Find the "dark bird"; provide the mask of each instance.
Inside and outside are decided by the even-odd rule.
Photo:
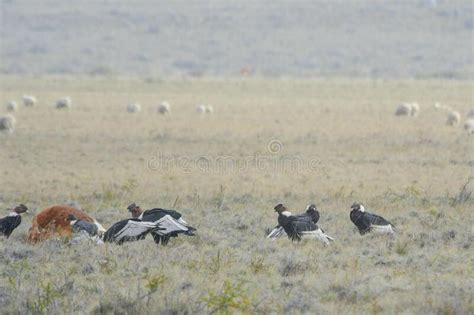
[[[15,228],[16,229],[21,223],[21,214],[27,212],[28,208],[25,205],[21,204],[13,208],[11,213],[7,216],[1,219],[0,220],[0,235],[2,235],[6,237],[6,238],[10,238],[9,237]]]
[[[395,226],[391,223],[382,217],[375,214],[365,212],[365,209],[363,205],[359,203],[353,203],[351,206],[350,219],[358,229],[359,233],[363,235],[369,232],[373,232],[389,234],[394,234],[394,230]]]
[[[308,204],[306,208],[304,213],[296,215],[295,216],[295,217],[303,219],[310,219],[312,223],[316,224],[319,220],[320,216],[316,206],[315,204]],[[275,239],[280,237],[286,234],[282,226],[279,223],[267,236],[267,238]]]
[[[69,214],[67,218],[70,223],[72,227],[72,231],[76,233],[80,233],[81,231],[85,231],[88,235],[93,236],[99,235],[98,234],[99,230],[97,225],[93,223],[83,220],[76,218],[73,214]]]
[[[103,238],[103,242],[114,242],[120,244],[127,242],[135,241],[144,239],[146,235],[155,230],[161,229],[155,223],[151,222],[144,222],[138,219],[131,218],[133,219],[128,219],[122,220],[114,224],[104,233]]]
[[[318,239],[322,241],[327,244],[334,239],[326,234],[323,230],[316,225],[313,221],[316,217],[313,212],[313,215],[299,216],[293,216],[282,204],[278,204],[274,209],[279,215],[278,220],[279,225],[283,228],[285,232],[292,241],[300,241],[304,238]]]
[[[139,219],[144,222],[152,222],[160,229],[154,229],[151,233],[154,239],[155,243],[159,244],[166,245],[171,237],[176,237],[180,234],[183,234],[193,236],[196,229],[188,224],[182,217],[182,214],[174,210],[156,208],[144,211],[134,203],[133,203],[126,208],[131,212],[133,218]]]

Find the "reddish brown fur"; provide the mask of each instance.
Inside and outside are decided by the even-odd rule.
[[[68,206],[62,206],[58,205],[44,209],[33,218],[32,225],[29,231],[28,240],[29,242],[34,243],[45,240],[53,236],[70,237],[72,232],[70,223],[67,219],[68,215],[72,214],[78,219],[90,222],[94,222],[93,218],[82,211]]]

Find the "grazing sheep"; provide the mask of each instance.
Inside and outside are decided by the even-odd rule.
[[[412,107],[410,103],[402,103],[397,106],[395,114],[397,116],[410,116],[412,111]]]
[[[37,101],[37,100],[34,96],[28,95],[23,95],[22,98],[24,106],[31,107],[36,105]]]
[[[199,105],[196,107],[196,111],[200,114],[204,114],[206,111],[206,106],[204,105]]]
[[[198,105],[196,109],[199,114],[212,114],[214,111],[213,107],[209,105]]]
[[[472,109],[470,109],[466,116],[468,118],[466,119],[474,118],[474,108]]]
[[[15,117],[10,114],[6,114],[8,115],[0,116],[0,131],[8,133],[13,133],[15,124],[16,122]]]
[[[167,102],[165,101],[161,103],[158,107],[158,113],[163,114],[169,114],[170,112],[170,104]]]
[[[414,117],[417,116],[420,109],[419,104],[415,102],[411,103],[403,102],[397,106],[395,114],[397,116],[410,116]]]
[[[132,113],[140,112],[141,110],[141,105],[137,103],[134,103],[127,105],[127,112]]]
[[[468,134],[474,134],[474,119],[469,119],[467,120],[466,120],[464,124],[464,128]]]
[[[65,97],[60,99],[56,102],[56,103],[55,107],[58,109],[67,109],[71,108],[72,104],[72,102],[70,98],[69,97]]]
[[[413,102],[412,104],[411,102],[411,110],[410,114],[411,116],[416,117],[418,114],[420,110],[419,104],[417,102]]]
[[[206,113],[208,114],[212,114],[214,111],[212,106],[208,105],[205,110]]]
[[[54,236],[71,237],[72,229],[70,222],[68,218],[70,214],[77,218],[84,221],[94,223],[100,232],[105,232],[105,230],[95,219],[84,212],[73,207],[57,205],[57,206],[48,207],[40,212],[33,218],[31,227],[29,230],[28,241],[31,243],[37,243],[38,241],[42,241]]]
[[[459,124],[461,120],[461,116],[459,112],[455,111],[450,111],[448,114],[446,124],[450,126],[452,126],[459,125]]]
[[[7,111],[12,112],[16,111],[18,107],[16,102],[15,101],[11,101],[7,103],[6,108]]]

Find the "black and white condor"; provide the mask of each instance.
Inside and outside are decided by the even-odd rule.
[[[73,215],[71,213],[67,218],[70,223],[73,232],[77,233],[81,233],[83,231],[87,233],[87,234],[91,236],[95,236],[99,234],[99,230],[97,225],[95,223],[87,222],[89,221],[80,220]]]
[[[147,235],[152,231],[159,228],[156,223],[150,222],[144,222],[138,219],[131,218],[119,221],[114,224],[104,233],[103,240],[105,242],[109,242],[116,243],[120,245],[126,242],[130,242],[145,239],[146,235]]]
[[[146,222],[150,222],[154,224],[159,228],[150,231],[153,237],[156,244],[167,245],[171,237],[176,237],[180,234],[184,234],[189,236],[193,236],[196,229],[188,224],[182,217],[182,214],[174,210],[165,209],[157,208],[144,211],[138,218],[140,220],[145,223]]]
[[[328,235],[312,221],[314,220],[319,221],[319,213],[316,214],[313,212],[293,216],[282,204],[279,204],[273,209],[279,214],[278,219],[279,224],[287,235],[290,240],[295,241],[300,241],[307,238],[310,239],[317,239],[322,241],[326,244],[329,244],[329,241],[333,241],[334,239]]]
[[[359,203],[353,203],[351,206],[350,218],[351,220],[357,228],[360,234],[363,235],[369,232],[373,232],[385,234],[395,234],[394,230],[395,226],[391,223],[382,217],[365,211],[365,209],[363,205]]]
[[[313,223],[316,224],[319,220],[320,216],[316,206],[315,204],[308,204],[306,208],[304,213],[296,215],[295,216],[295,217],[304,219],[305,218],[310,218]],[[286,233],[283,227],[279,224],[267,235],[267,238],[272,239],[280,238],[282,236],[286,235]],[[291,214],[289,211],[287,212]]]
[[[156,244],[166,245],[171,237],[176,237],[182,233],[188,235],[194,235],[195,228],[190,226],[182,217],[180,213],[174,210],[168,210],[159,208],[143,211],[137,205],[133,204],[128,207],[133,217],[128,219],[122,220],[113,224],[103,235],[98,235],[96,227],[92,224],[88,222],[80,220],[72,216],[68,218],[74,232],[84,235],[88,235],[90,239],[98,243],[109,242],[120,244],[145,239],[148,234],[152,235]],[[77,235],[78,238],[82,235]]]
[[[0,235],[7,237],[5,238],[9,238],[13,231],[14,230],[20,225],[22,220],[21,215],[23,213],[27,212],[28,208],[25,205],[21,204],[13,208],[11,213],[7,216],[1,219],[0,220]]]

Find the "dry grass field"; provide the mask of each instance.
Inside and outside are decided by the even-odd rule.
[[[458,127],[445,126],[446,114],[432,106],[436,102],[454,107],[464,115],[473,104],[472,82],[450,81],[278,80],[176,80],[86,79],[1,77],[0,82],[0,105],[29,93],[38,97],[39,105],[16,111],[17,127],[13,135],[0,135],[0,204],[3,217],[8,208],[22,201],[32,209],[9,240],[0,240],[0,313],[188,314],[215,313],[464,314],[474,312],[473,239],[474,179],[463,188],[474,175],[474,138]],[[56,239],[32,247],[24,242],[33,214],[49,205],[75,202],[106,226],[128,216],[126,207],[132,200],[145,207],[177,208],[198,231],[198,236],[173,238],[167,247],[157,247],[151,239],[119,246],[71,245]],[[273,206],[282,201],[294,212],[301,212],[309,201],[317,203],[321,215],[320,226],[336,240],[330,247],[314,240],[293,244],[287,239],[267,241],[264,234],[277,223]],[[349,218],[350,205],[357,201],[396,224],[398,231],[397,237],[359,236]],[[418,117],[395,117],[395,106],[402,101],[417,101],[422,109]],[[57,110],[51,105],[62,96],[71,96],[73,109]],[[199,103],[211,104],[216,111],[211,115],[197,115],[195,107]],[[164,116],[156,113],[156,106],[165,99],[171,103],[171,114]],[[131,102],[141,103],[144,111],[130,115],[124,108]]]

